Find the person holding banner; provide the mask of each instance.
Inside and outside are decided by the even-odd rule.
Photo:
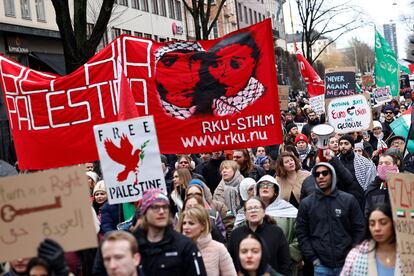
[[[387,204],[382,204],[374,207],[368,214],[368,224],[367,239],[352,249],[347,256],[344,266],[341,273],[341,276],[358,276],[373,275],[396,276],[403,275],[403,272],[399,263],[399,259],[396,246],[396,234],[393,221],[391,207]]]

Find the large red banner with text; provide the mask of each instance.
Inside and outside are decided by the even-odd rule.
[[[62,76],[36,71],[0,56],[1,82],[8,110],[10,124],[21,169],[44,169],[92,161],[98,159],[93,133],[94,125],[118,120],[120,95],[125,95],[125,90],[120,94],[122,74],[125,75],[132,92],[137,110],[141,116],[154,115],[161,153],[188,153],[207,152],[228,149],[252,147],[281,143],[282,139],[273,43],[270,20],[229,34],[219,39],[204,41],[176,41],[163,43],[132,36],[120,36],[76,71],[66,76]]]

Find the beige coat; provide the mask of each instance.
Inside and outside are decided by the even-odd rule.
[[[298,170],[297,173],[297,178],[295,182],[293,183],[289,183],[287,179],[287,177],[282,178],[280,177],[276,177],[276,180],[279,184],[281,189],[282,197],[286,201],[290,202],[290,199],[292,191],[294,195],[297,202],[300,202],[300,197],[302,185],[304,181],[310,174],[310,172],[302,170]]]

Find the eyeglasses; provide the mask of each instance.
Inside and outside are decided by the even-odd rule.
[[[393,114],[393,112],[389,111],[390,112],[385,112],[385,114]]]
[[[316,172],[315,173],[315,177],[319,177],[320,175],[325,176],[329,175],[331,173],[327,170],[324,171]]]
[[[161,208],[163,211],[167,211],[169,209],[169,205],[152,205],[148,207],[150,208],[148,209],[150,209],[155,212],[160,212]]]
[[[270,188],[274,186],[274,184],[270,182],[262,182],[260,183],[259,184],[259,188]]]
[[[258,211],[262,209],[262,207],[260,206],[250,206],[246,208],[246,210],[247,212]]]
[[[403,141],[393,141],[391,144],[392,146],[396,146],[405,144],[405,142]]]

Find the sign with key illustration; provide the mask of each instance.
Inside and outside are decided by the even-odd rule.
[[[46,238],[55,240],[62,245],[65,251],[74,251],[97,246],[95,222],[93,216],[89,196],[89,188],[84,167],[76,166],[5,178],[0,178],[0,262],[12,260],[18,258],[36,256],[38,244]]]

